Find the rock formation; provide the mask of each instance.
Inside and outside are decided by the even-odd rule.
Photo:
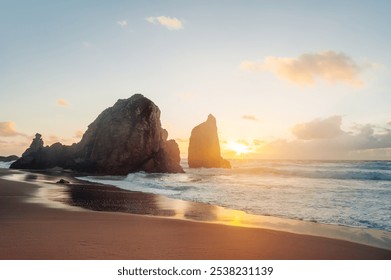
[[[216,120],[214,116],[210,114],[208,117],[207,121],[193,128],[190,138],[188,153],[188,163],[190,168],[198,168],[202,167],[209,168],[231,168],[230,163],[226,160],[221,157],[220,152],[220,146],[217,131]]]
[[[56,143],[49,147],[44,147],[44,143],[41,137],[42,137],[40,133],[36,133],[35,137],[32,142],[30,146],[22,155],[22,157],[12,164],[10,168],[29,169],[43,169],[53,167],[64,167],[70,160],[71,151],[70,147],[65,146],[59,143]]]
[[[90,124],[80,142],[71,146],[66,146],[59,143],[44,147],[41,135],[37,134],[30,147],[21,158],[12,164],[11,168],[43,169],[57,167],[98,174],[122,175],[139,171],[163,173],[178,173],[184,171],[180,165],[179,149],[177,143],[173,140],[167,141],[168,132],[161,128],[159,108],[150,100],[139,94],[135,94],[131,98],[118,100],[113,107],[108,108],[101,113],[94,122]]]

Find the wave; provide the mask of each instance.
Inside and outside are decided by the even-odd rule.
[[[386,173],[374,171],[308,171],[298,170],[292,171],[286,170],[282,170],[270,168],[254,168],[250,169],[235,170],[235,173],[242,174],[270,175],[273,175],[289,177],[296,177],[326,179],[352,180],[366,180],[387,181],[391,181],[391,173]]]
[[[114,185],[120,188],[132,191],[137,191],[150,193],[164,195],[172,197],[176,197],[182,193],[197,188],[193,185],[191,185],[191,181],[188,182],[186,174],[181,181],[181,174],[167,174],[138,172],[136,173],[131,173],[126,176],[94,176],[80,177],[79,179],[87,180],[87,181]]]
[[[391,162],[387,161],[385,162],[306,162],[283,162],[263,163],[262,165],[251,167],[240,167],[233,169],[233,173],[240,174],[274,176],[287,177],[297,177],[317,179],[329,179],[348,180],[391,181]]]
[[[13,162],[14,162],[16,161],[3,162],[5,161],[0,161],[0,168],[4,169],[8,169]]]
[[[128,174],[127,176],[107,176],[83,178],[88,180],[107,184],[111,184],[123,189],[156,194],[176,199],[206,203],[244,211],[248,213],[259,215],[266,215],[314,221],[322,223],[355,226],[391,231],[389,202],[391,198],[391,169],[385,168],[391,166],[390,162],[296,162],[258,161],[244,164],[236,163],[232,169],[187,169],[185,174],[152,174],[141,172]]]

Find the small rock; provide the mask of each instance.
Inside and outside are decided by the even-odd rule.
[[[70,182],[64,179],[61,179],[55,183],[59,184],[69,184]]]

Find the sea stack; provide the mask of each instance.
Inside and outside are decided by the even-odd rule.
[[[220,146],[217,131],[216,118],[210,113],[206,121],[193,128],[191,134],[189,143],[188,156],[188,163],[190,168],[231,168],[230,162],[222,158],[220,152]]]
[[[45,169],[55,167],[60,167],[77,171],[98,174],[125,175],[132,172],[142,171],[154,173],[180,173],[184,172],[180,164],[180,153],[177,143],[173,140],[167,141],[168,132],[161,127],[160,116],[160,110],[152,101],[140,94],[136,94],[127,99],[120,99],[111,107],[103,111],[89,126],[79,143],[68,146],[57,143],[44,147],[41,135],[37,134],[30,147],[21,158],[12,164],[10,168],[31,169]]]

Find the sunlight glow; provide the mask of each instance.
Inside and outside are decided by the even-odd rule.
[[[236,152],[236,155],[240,155],[245,154],[249,152],[248,146],[247,146],[243,144],[232,141],[228,143],[227,146],[228,149],[233,151]]]

